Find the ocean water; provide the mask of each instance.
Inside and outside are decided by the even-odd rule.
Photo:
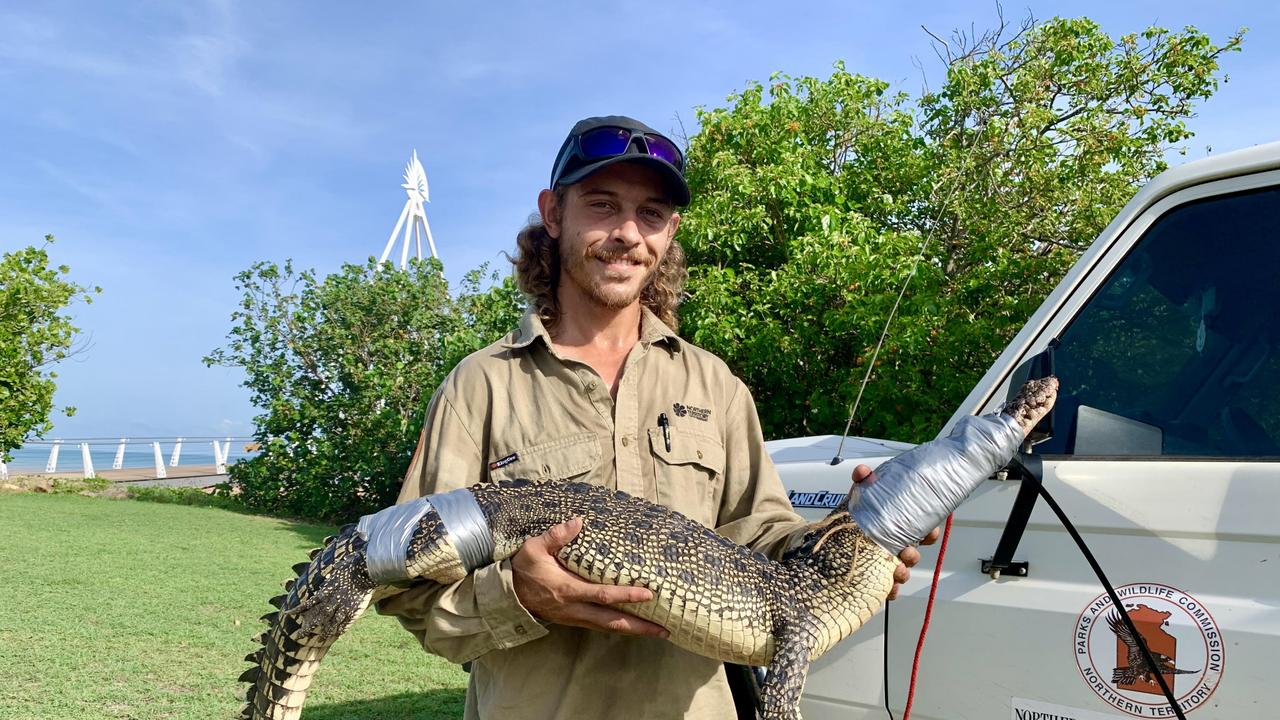
[[[30,444],[11,451],[8,472],[44,472],[50,452],[50,443],[43,442]],[[201,465],[211,465],[215,462],[211,441],[196,441],[188,440],[183,442],[178,466]],[[126,468],[143,467],[154,467],[154,457],[151,442],[138,441],[127,444],[121,466]],[[119,442],[90,442],[90,455],[95,471],[108,470],[112,468]],[[68,441],[61,444],[56,470],[60,472],[76,472],[82,469],[81,450],[77,442]],[[228,463],[253,456],[257,453],[245,451],[244,447],[249,440],[232,438],[228,455]],[[175,441],[160,441],[162,460],[168,469]]]

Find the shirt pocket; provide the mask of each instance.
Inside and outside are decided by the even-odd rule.
[[[655,480],[660,504],[677,511],[709,527],[714,527],[723,490],[723,475],[726,450],[718,437],[671,426],[668,431],[670,439],[669,450],[666,436],[661,428],[649,428],[648,432],[654,461]]]
[[[538,481],[547,480],[566,480],[589,472],[598,466],[601,456],[599,440],[595,433],[583,432],[524,447],[511,454],[491,460],[489,475],[490,481],[525,479]]]

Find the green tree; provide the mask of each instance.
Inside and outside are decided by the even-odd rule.
[[[1088,19],[1055,19],[975,36],[958,35],[935,46],[947,69],[942,86],[913,98],[884,82],[850,73],[839,63],[828,79],[774,75],[767,87],[756,82],[728,98],[728,107],[698,110],[701,130],[690,141],[688,178],[694,194],[680,233],[690,261],[690,300],[682,309],[682,327],[692,340],[723,356],[754,390],[768,437],[840,432],[899,291],[915,269],[876,366],[853,432],[919,441],[933,435],[979,376],[1084,249],[1141,184],[1165,168],[1166,151],[1191,136],[1184,121],[1219,86],[1219,59],[1240,46],[1242,31],[1217,44],[1193,27],[1176,33],[1158,27],[1113,39]]]
[[[296,271],[291,264],[257,263],[235,277],[244,299],[234,315],[228,345],[206,356],[205,363],[242,367],[255,405],[264,411],[256,419],[255,436],[262,448],[258,456],[231,466],[231,482],[249,507],[271,513],[327,519],[346,519],[392,503],[410,459],[430,395],[457,361],[501,336],[515,324],[523,304],[510,279],[483,290],[484,270],[469,272],[455,297],[451,296],[438,261],[412,261],[405,271],[371,260],[363,265],[350,264],[321,280],[311,270]]]
[[[32,437],[40,437],[52,428],[50,417],[57,374],[50,367],[73,353],[73,343],[78,330],[63,311],[78,297],[88,304],[100,288],[88,289],[66,279],[68,266],[51,267],[47,251],[54,238],[46,234],[44,246],[32,246],[0,256],[0,456],[8,460],[8,452]],[[62,411],[69,416],[74,413],[74,407],[67,407]]]

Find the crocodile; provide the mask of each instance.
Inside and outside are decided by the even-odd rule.
[[[426,510],[405,529],[402,576],[414,582],[455,583],[480,564],[510,558],[524,542],[571,518],[582,518],[582,531],[557,554],[566,568],[593,582],[647,587],[655,594],[651,600],[618,607],[668,629],[670,642],[695,653],[735,664],[767,667],[757,714],[763,720],[795,720],[808,664],[859,628],[881,607],[892,588],[898,545],[871,537],[855,522],[857,489],[851,490],[849,502],[807,527],[801,539],[776,562],[739,545],[675,511],[603,486],[572,482],[512,480],[475,485],[465,490],[487,522],[485,557],[478,559],[442,518],[447,504],[427,498]],[[286,593],[270,599],[277,610],[262,616],[269,628],[256,639],[263,645],[244,659],[254,664],[238,678],[249,684],[240,720],[292,720],[300,717],[307,689],[327,650],[371,603],[405,589],[374,580],[372,544],[381,540],[354,524],[345,526],[293,570],[298,575],[285,583]],[[1030,380],[1001,411],[1019,442],[1055,402],[1057,379]],[[1008,461],[1008,456],[973,471],[958,499],[930,500],[925,529],[947,515],[978,483]]]

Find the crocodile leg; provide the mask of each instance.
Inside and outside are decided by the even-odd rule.
[[[812,644],[803,632],[796,628],[788,627],[779,631],[774,655],[768,666],[767,674],[763,684],[758,715],[759,720],[800,720],[799,701],[811,660]]]

